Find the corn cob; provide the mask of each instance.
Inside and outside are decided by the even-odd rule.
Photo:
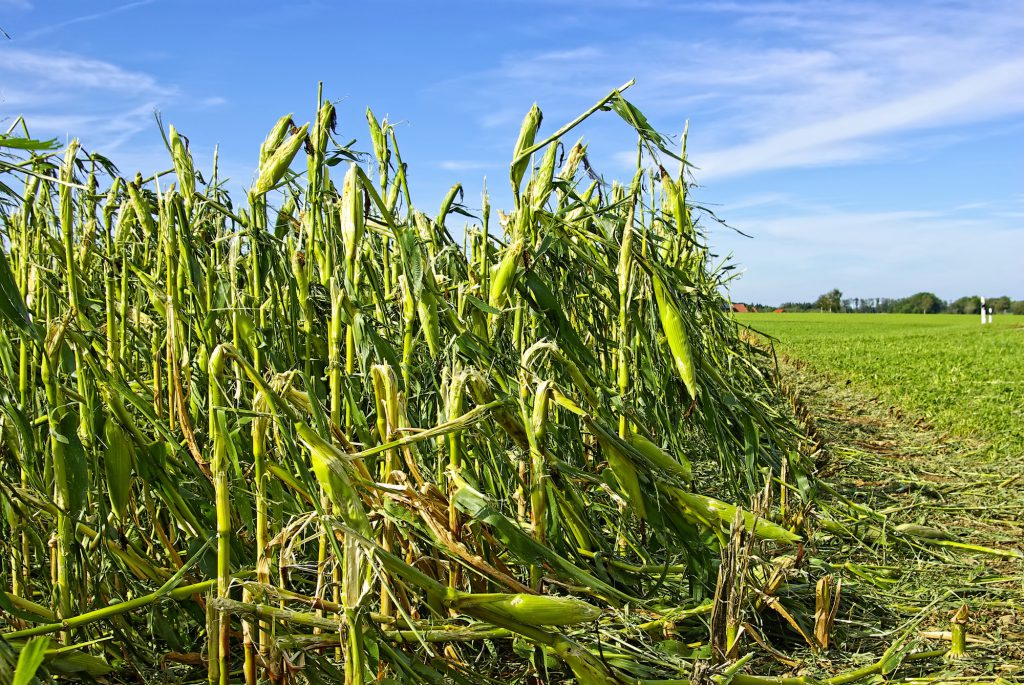
[[[132,473],[132,466],[134,450],[132,445],[114,419],[108,417],[103,428],[107,447],[104,463],[107,489],[112,511],[119,521],[125,522],[131,495]]]
[[[667,292],[661,279],[656,274],[653,278],[653,284],[660,320],[670,348],[676,370],[684,384],[691,398],[696,400],[699,391],[697,386],[693,358],[685,323],[672,298],[671,294]]]
[[[262,162],[257,180],[253,188],[253,192],[255,196],[263,195],[278,184],[284,176],[298,151],[305,141],[308,128],[308,123],[294,132],[274,149],[273,153]]]
[[[575,598],[525,594],[460,594],[450,602],[450,606],[458,611],[483,610],[497,618],[529,626],[572,625],[593,621],[600,617],[601,609]]]

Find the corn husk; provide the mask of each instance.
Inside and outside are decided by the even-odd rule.
[[[593,621],[600,617],[601,609],[576,598],[540,595],[494,593],[496,594],[461,594],[451,602],[452,608],[462,611],[471,608],[485,610],[495,616],[529,626],[553,626],[572,625]]]
[[[513,151],[513,160],[517,160],[523,152],[533,146],[536,134],[541,124],[542,114],[538,106],[534,103],[522,122],[520,133]],[[521,182],[529,165],[529,156],[521,160],[514,162],[511,168],[511,180],[514,192],[518,195]]]
[[[664,284],[658,276],[653,276],[654,289],[660,321],[671,351],[675,369],[683,382],[691,398],[696,399],[698,392],[692,353],[684,321],[671,296],[666,290]]]
[[[264,194],[277,185],[284,176],[305,140],[309,124],[305,124],[277,146],[273,153],[261,165],[259,175],[253,189],[254,194],[258,196]]]
[[[108,496],[112,511],[117,519],[122,522],[126,520],[127,512],[131,497],[132,468],[134,456],[134,449],[132,444],[114,419],[108,417],[104,426],[104,434],[107,447],[104,460],[104,467]]]
[[[692,479],[692,470],[690,462],[684,455],[680,454],[676,457],[670,455],[645,437],[634,431],[628,437],[629,444],[639,452],[654,465],[666,473],[680,478],[689,483]]]

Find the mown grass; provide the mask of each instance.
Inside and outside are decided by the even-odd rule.
[[[1024,454],[1024,316],[997,316],[991,325],[982,326],[977,317],[962,315],[898,315],[798,313],[738,315],[740,322],[777,339],[777,351],[806,361],[835,380],[861,384],[902,410],[918,414],[935,426],[962,437],[978,438],[992,445],[998,455],[1009,456]]]
[[[973,641],[966,660],[948,660],[945,673],[929,672],[930,677],[980,678],[984,673],[1009,678],[1020,676],[1024,642],[1019,626],[1021,571],[1019,545],[1024,504],[1024,434],[1021,423],[1024,371],[1021,367],[1024,317],[997,316],[993,325],[983,327],[976,317],[959,315],[789,314],[738,314],[739,322],[774,338],[784,382],[796,392],[812,418],[825,455],[820,476],[833,479],[836,491],[886,517],[891,528],[921,525],[937,530],[953,544],[984,545],[1004,553],[968,554],[904,546],[887,549],[880,559],[854,546],[820,547],[817,554],[833,563],[841,559],[847,607],[864,607],[872,623],[894,625],[924,616],[920,635],[937,635],[959,607],[967,607]],[[885,647],[866,638],[855,648],[871,653]],[[878,618],[879,607],[887,607],[894,614]]]
[[[973,554],[948,548],[882,545],[883,553],[838,537],[821,541],[815,556],[828,561],[842,578],[845,619],[866,629],[847,636],[842,659],[857,651],[876,654],[888,647],[884,632],[879,635],[877,628],[890,629],[921,618],[920,636],[933,635],[949,629],[949,618],[962,606],[967,605],[972,639],[966,660],[947,660],[944,672],[925,671],[937,681],[997,674],[1016,683],[1024,672],[1024,634],[1019,617],[1024,564],[1018,550],[1024,535],[1024,460],[1003,458],[977,459],[976,440],[951,437],[941,429],[929,428],[906,414],[901,418],[892,411],[890,403],[863,385],[841,382],[792,357],[781,357],[780,370],[783,381],[798,394],[814,423],[823,447],[821,476],[831,482],[837,493],[886,517],[890,531],[906,525],[921,525],[940,530],[949,542],[1002,549],[1002,554]],[[816,656],[804,655],[812,664]]]

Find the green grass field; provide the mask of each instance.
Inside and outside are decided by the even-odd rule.
[[[993,445],[1000,454],[1024,454],[1024,316],[996,316],[993,324],[981,326],[978,317],[966,315],[910,315],[876,314],[763,313],[738,315],[740,322],[777,339],[777,351],[806,361],[839,381],[849,380],[866,387],[900,408],[923,416],[933,425],[958,435],[979,438]]]

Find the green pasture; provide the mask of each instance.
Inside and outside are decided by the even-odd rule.
[[[903,410],[922,415],[931,424],[961,436],[980,438],[996,447],[1000,454],[1024,454],[1024,316],[996,316],[992,324],[982,326],[977,316],[963,315],[778,313],[738,314],[739,322],[776,339],[777,351],[806,361],[841,382],[848,380],[867,387]]]

